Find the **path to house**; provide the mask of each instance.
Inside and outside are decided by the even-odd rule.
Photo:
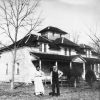
[[[19,85],[17,82],[16,86],[15,84],[16,88],[13,93],[10,89],[10,84],[8,83],[1,83],[0,86],[0,100],[100,100],[100,91],[98,89],[92,88],[92,89],[89,87],[74,88],[70,87],[63,87],[59,88],[61,89],[61,96],[57,97],[53,97],[48,95],[49,93],[50,91],[51,93],[51,87],[49,86],[45,86],[45,95],[41,97],[42,96],[35,96],[34,93],[34,86],[32,84],[28,85],[22,84]]]

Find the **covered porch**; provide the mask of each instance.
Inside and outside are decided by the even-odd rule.
[[[37,58],[39,61],[40,66],[41,70],[45,73],[46,76],[49,76],[50,75],[50,71],[52,67],[52,66],[57,65],[59,70],[61,70],[63,72],[63,76],[67,76],[67,78],[70,71],[70,70],[74,70],[76,73],[80,73],[80,74],[84,80],[85,78],[85,72],[86,74],[85,66],[86,60],[80,56],[79,55],[69,56],[58,55],[52,54],[41,53],[37,53],[31,52],[32,56],[38,57]]]

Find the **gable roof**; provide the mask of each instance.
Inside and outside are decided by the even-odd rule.
[[[55,33],[56,31],[56,34],[61,34],[62,35],[67,34],[69,33],[65,32],[62,30],[58,28],[50,26],[47,27],[38,32],[38,33],[42,33],[41,34],[49,31]]]
[[[41,36],[33,35],[35,34],[30,34],[26,36],[20,40],[16,42],[16,47],[18,48],[26,46],[29,47],[33,47],[37,46],[37,42],[50,43],[50,42],[51,41],[46,38]],[[13,44],[12,44],[6,47],[4,47],[0,49],[0,53],[3,53],[1,52],[12,50],[14,47],[15,43]]]
[[[59,38],[58,38],[52,42],[55,42],[53,43],[63,46],[67,47],[65,46],[74,47],[80,47],[78,45],[71,41],[63,37]]]
[[[80,44],[80,48],[85,49],[93,50],[91,49],[94,49],[90,46],[85,44]]]
[[[100,59],[95,58],[91,58],[83,57],[86,61],[88,63],[95,64],[96,63],[100,63]]]

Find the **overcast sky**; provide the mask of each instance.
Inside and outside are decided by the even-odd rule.
[[[49,26],[54,26],[59,28],[69,33],[69,34],[76,33],[80,35],[79,41],[80,39],[79,43],[84,43],[88,44],[89,42],[89,36],[88,38],[87,33],[89,33],[89,30],[90,28],[94,31],[98,30],[99,32],[98,26],[99,28],[100,16],[100,8],[99,3],[100,5],[100,0],[43,0],[42,3],[42,10],[43,12],[42,17],[46,18],[45,19],[43,23],[42,22],[43,26],[42,28]]]

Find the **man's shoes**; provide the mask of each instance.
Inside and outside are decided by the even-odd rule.
[[[55,96],[60,96],[60,93],[56,93]]]
[[[60,93],[56,93],[50,92],[49,95],[54,96],[60,96]]]
[[[52,92],[50,92],[49,95],[52,95]]]
[[[51,92],[50,91],[49,95],[53,96],[57,95],[55,93]]]

